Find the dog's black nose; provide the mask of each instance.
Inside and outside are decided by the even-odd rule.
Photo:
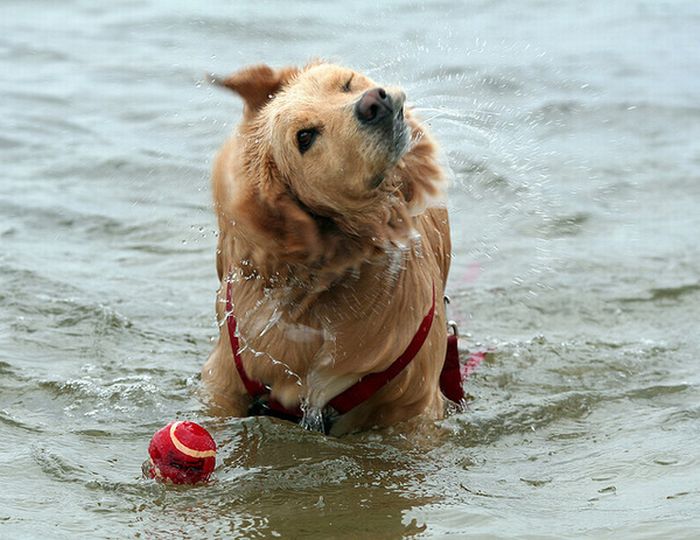
[[[394,109],[392,99],[383,88],[375,88],[365,92],[358,101],[355,106],[355,114],[361,123],[366,124],[377,124],[393,115]]]

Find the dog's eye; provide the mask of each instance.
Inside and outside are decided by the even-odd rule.
[[[343,86],[342,90],[344,91],[342,92],[349,93],[351,90],[351,84],[354,74],[350,76],[350,77],[347,81]]]
[[[297,143],[300,153],[303,154],[311,147],[315,140],[318,134],[318,130],[314,128],[299,130],[296,135]]]

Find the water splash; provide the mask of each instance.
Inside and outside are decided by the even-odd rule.
[[[389,261],[385,273],[388,287],[395,287],[398,282],[398,279],[405,267],[406,259],[406,255],[409,249],[409,245],[397,241],[396,244],[388,247],[386,251]]]
[[[311,406],[305,399],[302,403],[301,407],[303,415],[299,425],[309,431],[325,432],[325,427],[323,414],[323,410],[320,408],[315,406]]]
[[[421,234],[416,230],[412,229],[409,236],[409,241],[410,241],[414,256],[419,259],[422,259],[424,256],[424,252],[422,238]]]

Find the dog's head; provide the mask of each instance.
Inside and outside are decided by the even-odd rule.
[[[311,249],[311,243],[326,241],[334,226],[344,234],[356,237],[365,235],[387,240],[382,227],[394,232],[410,228],[410,215],[439,190],[440,171],[433,159],[433,146],[417,123],[404,108],[405,94],[398,88],[380,86],[366,76],[350,69],[324,63],[314,63],[302,69],[290,68],[275,70],[263,65],[247,68],[217,82],[239,93],[245,103],[244,117],[236,142],[235,154],[240,166],[232,174],[236,181],[251,181],[256,189],[228,190],[223,195],[237,200],[227,201],[215,194],[220,209],[232,208],[232,220],[240,220],[241,213],[254,212],[257,225],[280,239],[284,253],[308,261],[319,257],[318,249]],[[243,195],[256,199],[246,201],[247,211],[243,206]]]

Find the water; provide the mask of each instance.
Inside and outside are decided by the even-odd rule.
[[[360,2],[332,7],[312,2],[259,4],[142,2],[7,2],[0,5],[0,157],[0,439],[4,444],[0,475],[0,538],[94,538],[216,536],[315,538],[476,536],[486,538],[691,538],[700,536],[700,394],[699,390],[700,208],[699,8],[695,2],[508,1]],[[452,174],[451,204],[455,257],[450,282],[451,316],[460,322],[465,349],[494,349],[467,384],[471,404],[442,423],[332,439],[269,419],[223,419],[208,416],[199,398],[198,372],[218,331],[213,317],[215,228],[207,179],[213,154],[235,124],[241,107],[234,97],[204,84],[206,72],[225,73],[252,62],[299,63],[315,55],[335,59],[368,72],[377,80],[399,83],[433,129]],[[214,483],[201,488],[168,488],[139,478],[150,435],[169,420],[196,419],[208,426],[222,449]]]

